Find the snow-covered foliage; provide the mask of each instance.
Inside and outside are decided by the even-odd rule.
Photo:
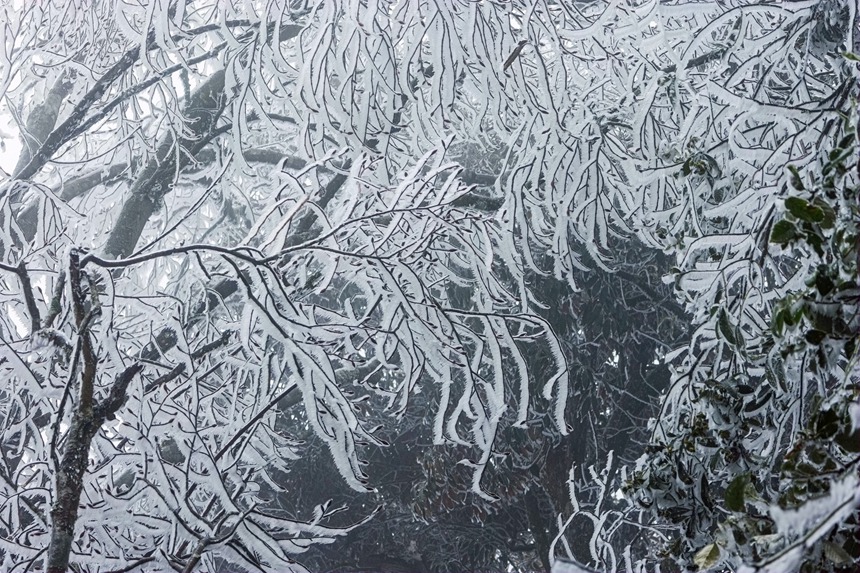
[[[352,529],[326,527],[327,511],[290,516],[273,504],[279,477],[298,453],[282,418],[299,395],[307,422],[326,443],[346,484],[367,489],[360,452],[366,444],[381,444],[363,418],[362,403],[373,394],[385,396],[392,417],[407,408],[411,393],[430,383],[442,392],[433,421],[437,441],[473,445],[480,455],[468,461],[477,493],[502,414],[513,405],[519,424],[527,419],[530,390],[523,352],[536,343],[550,349],[555,363],[539,388],[554,410],[561,433],[567,393],[565,361],[547,324],[529,312],[515,250],[494,214],[472,209],[461,166],[452,160],[454,133],[401,128],[419,116],[395,118],[395,100],[384,92],[398,67],[405,50],[380,33],[367,42],[360,27],[391,14],[325,2],[317,6],[270,5],[260,14],[247,5],[154,2],[146,6],[112,4],[7,7],[9,41],[18,47],[4,64],[7,113],[18,121],[23,149],[2,189],[3,375],[4,487],[3,568],[30,565],[62,568],[64,547],[89,568],[149,567],[212,568],[221,560],[242,568],[293,569],[289,555]],[[520,370],[516,380],[504,380],[502,369],[510,361]],[[468,287],[468,296],[451,299],[457,287]]]
[[[536,425],[536,407],[552,412],[541,432],[566,435],[570,367],[557,332],[535,310],[548,302],[533,290],[537,277],[552,277],[576,291],[578,274],[593,266],[615,270],[612,245],[627,240],[676,258],[669,277],[693,325],[689,346],[653,358],[672,362],[672,380],[652,429],[652,443],[626,482],[629,500],[684,530],[673,553],[685,562],[736,567],[831,534],[797,523],[810,512],[775,506],[783,457],[827,411],[844,421],[857,419],[853,373],[857,316],[808,311],[802,320],[841,319],[845,329],[773,332],[772,318],[793,326],[807,280],[856,280],[856,263],[826,274],[823,242],[854,220],[857,207],[809,191],[785,202],[793,178],[816,171],[821,150],[850,150],[843,118],[856,94],[857,67],[841,53],[851,48],[858,8],[851,0],[765,1],[332,0],[255,2],[158,0],[142,3],[109,1],[4,4],[0,82],[4,116],[18,126],[17,160],[0,183],[0,376],[9,381],[0,391],[0,555],[3,569],[41,567],[65,571],[62,554],[92,571],[126,567],[301,569],[289,556],[346,533],[361,522],[334,527],[327,505],[296,515],[279,508],[280,481],[302,449],[288,428],[300,402],[303,420],[325,444],[344,482],[356,490],[372,489],[363,467],[366,449],[384,445],[368,405],[384,403],[392,419],[402,416],[418,391],[439,396],[425,417],[436,443],[467,447],[472,492],[492,501],[482,482],[500,432]],[[572,503],[594,526],[593,560],[603,567],[640,562],[597,535],[629,515],[618,509],[582,509],[573,493]],[[832,524],[841,533],[857,507],[843,498],[858,464],[841,458],[829,493],[847,508]],[[817,227],[802,240],[777,240],[784,211]],[[830,188],[856,189],[852,158],[844,155],[839,179]],[[746,531],[767,514],[777,530]],[[609,464],[601,479],[605,499],[615,471]],[[794,501],[822,505],[807,489]],[[536,348],[549,364],[532,368]]]

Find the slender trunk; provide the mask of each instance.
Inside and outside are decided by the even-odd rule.
[[[91,442],[100,425],[93,415],[85,416],[76,411],[66,439],[66,446],[56,476],[54,503],[51,510],[52,526],[50,542],[48,548],[46,569],[47,573],[65,573],[68,568],[79,504],[83,487],[83,476],[87,467]]]

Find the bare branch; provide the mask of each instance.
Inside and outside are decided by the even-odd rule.
[[[15,271],[18,276],[21,283],[22,291],[31,321],[31,335],[41,328],[41,319],[39,310],[35,300],[29,275],[23,261],[18,266]]]

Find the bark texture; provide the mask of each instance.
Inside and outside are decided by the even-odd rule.
[[[93,416],[87,417],[77,414],[74,417],[66,439],[66,445],[56,477],[55,499],[51,512],[52,527],[46,569],[47,573],[64,573],[68,568],[83,483],[83,476],[87,467],[90,444],[100,425]]]

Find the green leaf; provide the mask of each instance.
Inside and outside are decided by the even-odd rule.
[[[817,436],[826,440],[830,440],[839,432],[842,421],[838,413],[832,409],[825,409],[820,412],[814,422]]]
[[[803,184],[802,179],[798,170],[794,165],[790,165],[787,167],[791,174],[790,180],[792,187],[799,191],[803,191],[805,188]]]
[[[826,274],[827,273],[819,272],[815,275],[815,286],[819,293],[823,296],[827,296],[834,289],[835,285],[831,277]]]
[[[771,326],[771,330],[774,336],[778,337],[782,336],[785,325],[785,319],[786,313],[784,309],[779,309],[772,317]]]
[[[823,238],[816,230],[812,229],[807,225],[807,229],[805,233],[805,237],[808,244],[813,247],[813,248],[818,255],[824,257],[823,244]]]
[[[812,329],[805,333],[805,338],[808,343],[815,345],[819,345],[823,341],[826,336],[826,333],[820,330]]]
[[[833,228],[836,217],[836,213],[832,206],[819,197],[818,197],[813,200],[812,205],[817,209],[821,211],[821,218],[817,221],[823,230]]]
[[[853,427],[849,425],[843,425],[834,440],[835,442],[847,452],[854,453],[860,452],[860,429],[853,429]]]
[[[799,197],[792,196],[784,200],[787,211],[796,217],[802,219],[809,205],[807,201]]]
[[[850,565],[854,563],[853,559],[847,551],[842,547],[834,543],[825,541],[823,544],[824,553],[827,559],[838,565]]]
[[[718,329],[721,335],[732,345],[736,345],[736,340],[734,336],[733,328],[724,309],[720,309],[718,316]]]
[[[836,148],[830,152],[829,157],[831,163],[836,164],[834,167],[843,162],[847,158],[853,154],[853,149],[844,149]]]
[[[685,161],[682,166],[681,170],[681,174],[684,176],[688,176],[692,173],[691,164],[692,159],[690,158]]]
[[[770,240],[774,243],[786,245],[798,237],[798,231],[794,224],[786,220],[781,220],[773,226]]]
[[[804,199],[797,197],[790,197],[785,200],[785,205],[788,212],[798,219],[807,222],[818,223],[824,220],[825,215],[822,209],[818,206],[812,205]]]
[[[857,338],[855,337],[848,340],[845,344],[844,352],[846,357],[850,359],[853,358],[857,345]]]
[[[725,496],[725,505],[729,510],[739,512],[744,511],[744,494],[747,484],[750,479],[750,473],[744,473],[735,477],[726,489]]]
[[[809,205],[806,212],[809,221],[816,223],[820,223],[825,219],[824,211],[817,206]]]
[[[860,62],[860,56],[857,55],[851,52],[843,52],[842,56],[846,59],[850,61]]]
[[[720,550],[716,543],[712,543],[702,548],[694,557],[693,560],[700,570],[706,570],[715,566],[718,562],[720,558]]]
[[[837,148],[847,149],[847,148],[851,147],[854,141],[855,137],[854,133],[849,133],[842,138],[837,145]]]

